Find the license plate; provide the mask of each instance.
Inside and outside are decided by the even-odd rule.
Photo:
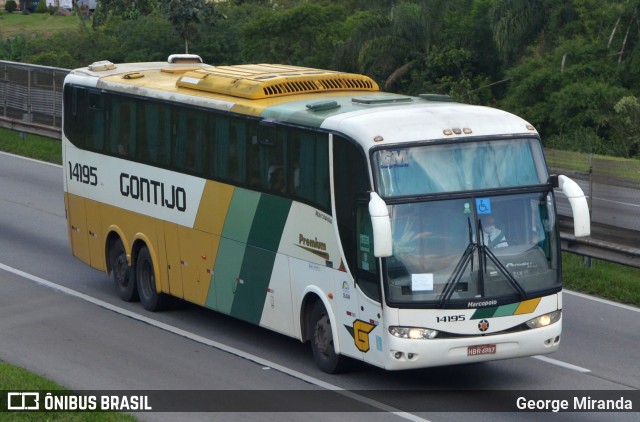
[[[495,354],[496,352],[496,345],[494,344],[488,344],[486,345],[468,346],[467,353],[468,356],[475,356],[480,355]]]

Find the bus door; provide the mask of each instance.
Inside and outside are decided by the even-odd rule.
[[[378,365],[383,365],[383,338],[382,331],[384,327],[382,320],[382,293],[380,280],[379,259],[374,256],[373,241],[373,231],[367,202],[358,202],[355,213],[356,243],[356,258],[351,269],[354,276],[359,305],[359,317],[354,323],[354,339],[356,347],[363,353],[363,360]]]

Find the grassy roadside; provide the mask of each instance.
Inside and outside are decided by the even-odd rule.
[[[612,157],[593,154],[593,157],[589,154],[580,152],[545,149],[545,154],[549,168],[561,169],[583,173],[589,173],[591,165],[593,166],[594,176],[619,179],[631,182],[640,182],[640,160],[636,159],[627,159],[619,157]]]
[[[42,35],[43,36],[49,36],[55,33],[74,31],[79,29],[80,24],[77,16],[73,14],[66,16],[60,16],[38,13],[33,13],[25,15],[18,11],[11,13],[5,12],[3,7],[0,17],[1,21],[0,30],[0,39],[7,39],[26,34],[30,36]]]
[[[21,134],[15,131],[0,128],[0,151],[8,152],[17,155],[19,155],[57,164],[61,164],[62,160],[61,143],[59,140],[28,134]]]
[[[70,422],[84,422],[88,421],[99,422],[133,422],[137,420],[133,416],[115,412],[48,412],[44,413],[34,412],[0,412],[0,422],[27,421],[41,421],[45,420],[49,422],[61,421]],[[63,387],[44,378],[18,367],[13,366],[4,362],[0,362],[0,391],[15,391],[17,392],[31,390],[52,391],[67,391]]]

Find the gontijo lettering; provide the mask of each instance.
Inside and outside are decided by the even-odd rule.
[[[120,173],[120,192],[123,196],[160,206],[184,212],[186,209],[186,192],[184,188],[171,185],[170,189],[162,182],[157,181],[124,173]]]

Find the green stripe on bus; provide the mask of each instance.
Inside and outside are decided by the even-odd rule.
[[[492,317],[497,310],[497,307],[490,307],[492,308],[487,308],[477,309],[471,318],[472,320],[475,319],[479,319]]]
[[[248,240],[248,244],[256,247],[265,249],[273,252],[277,252],[288,215],[292,204],[291,200],[264,194],[261,197],[257,207]]]
[[[243,243],[247,242],[253,224],[256,211],[262,194],[243,189],[236,188],[230,203],[223,229],[222,237],[232,239]]]
[[[230,315],[234,297],[234,293],[237,289],[237,285],[241,283],[240,276],[246,248],[246,244],[229,239],[221,238],[220,242],[205,307],[213,309]]]
[[[515,312],[521,304],[521,302],[495,307],[477,309],[471,318],[472,320],[493,317],[498,317],[509,316],[514,315]]]
[[[259,325],[262,314],[266,296],[277,252],[292,203],[289,200],[269,195],[263,194],[258,204],[249,236],[240,274],[241,283],[237,288],[230,315]]]
[[[244,259],[240,275],[240,282],[237,286],[230,312],[232,316],[255,324],[259,324],[263,313],[263,309],[275,259],[276,253],[264,249],[248,246],[245,252]]]
[[[513,315],[515,311],[521,303],[514,303],[509,305],[499,306],[498,308],[493,316],[496,317],[509,316]]]

